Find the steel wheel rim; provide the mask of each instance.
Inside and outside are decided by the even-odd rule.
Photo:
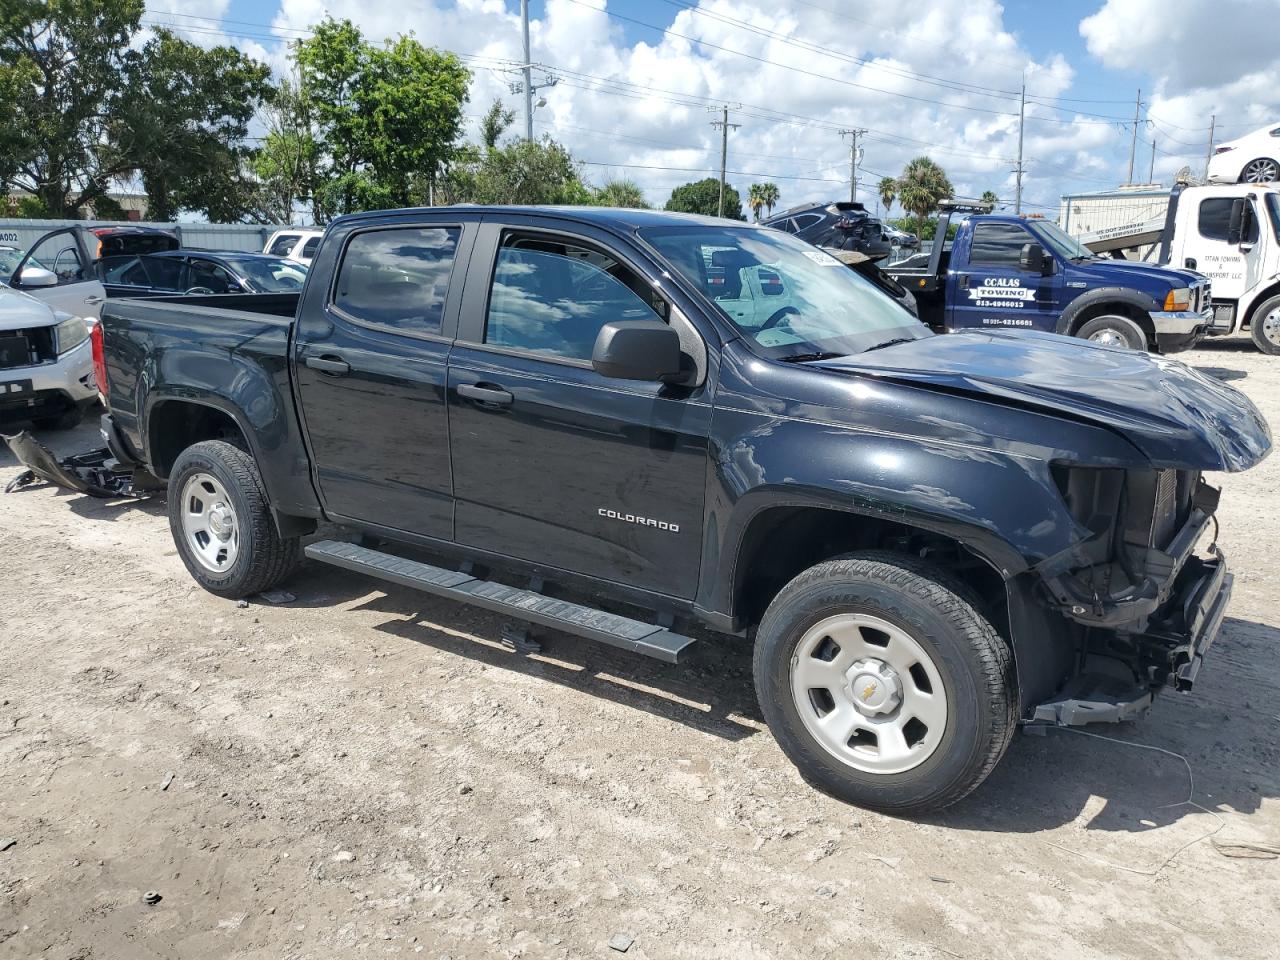
[[[941,675],[926,649],[901,627],[873,615],[848,613],[827,618],[808,628],[797,645],[790,664],[790,684],[794,703],[806,730],[831,756],[861,772],[885,775],[903,773],[925,762],[939,747],[947,726],[947,698]]]
[[[1104,329],[1096,332],[1088,338],[1090,342],[1102,346],[1114,348],[1129,349],[1130,347],[1128,340],[1115,330],[1109,329]]]
[[[239,550],[240,529],[233,503],[222,484],[209,473],[196,473],[187,479],[182,488],[180,506],[183,533],[190,553],[203,568],[212,573],[226,573],[235,563]]]
[[[1249,183],[1266,183],[1280,179],[1280,166],[1274,161],[1267,159],[1258,159],[1250,163],[1245,169],[1244,180]]]
[[[1280,308],[1276,308],[1261,319],[1263,335],[1268,342],[1280,347]]]

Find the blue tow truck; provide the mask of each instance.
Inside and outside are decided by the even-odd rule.
[[[999,328],[1025,329],[1077,336],[1102,345],[1169,353],[1191,348],[1212,329],[1213,313],[1209,279],[1193,271],[1098,257],[1049,220],[992,214],[989,205],[948,202],[943,203],[936,236],[944,238],[952,221],[960,217],[953,242],[936,241],[931,250],[882,269],[915,295],[921,320],[938,332]]]

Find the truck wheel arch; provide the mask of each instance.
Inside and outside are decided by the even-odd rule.
[[[1280,294],[1280,280],[1276,280],[1268,286],[1251,294],[1246,306],[1242,304],[1237,307],[1244,306],[1240,322],[1241,330],[1246,324],[1251,325],[1254,315],[1259,307],[1273,297]]]
[[[1150,345],[1155,345],[1155,330],[1150,314],[1160,308],[1152,298],[1138,291],[1117,287],[1106,287],[1089,291],[1076,298],[1063,312],[1058,321],[1056,333],[1074,336],[1082,325],[1095,317],[1109,313],[1121,314],[1135,321],[1147,337]]]
[[[182,451],[193,444],[204,440],[223,439],[232,442],[256,457],[251,440],[252,433],[234,410],[203,398],[161,396],[153,398],[148,405],[145,421],[145,457],[150,468],[157,477],[167,478],[174,462]]]
[[[735,621],[754,624],[775,593],[772,582],[759,593],[752,593],[759,583],[749,574],[763,550],[776,565],[773,577],[778,589],[809,567],[866,547],[855,539],[836,546],[829,541],[812,554],[791,550],[791,543],[803,541],[811,529],[835,530],[837,543],[843,533],[856,528],[875,535],[920,534],[941,545],[950,544],[972,556],[977,562],[963,572],[951,570],[972,592],[971,602],[982,603],[981,610],[1010,641],[1017,677],[1022,717],[1054,693],[1068,674],[1076,652],[1078,627],[1033,600],[1034,576],[1022,565],[1014,568],[1006,556],[1003,565],[991,549],[924,526],[883,518],[871,512],[832,506],[780,506],[765,507],[750,517],[734,552],[730,576],[732,611]],[[790,529],[791,541],[777,538],[778,530]]]

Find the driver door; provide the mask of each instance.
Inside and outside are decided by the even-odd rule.
[[[98,318],[106,293],[103,284],[97,279],[81,228],[71,227],[51,232],[43,236],[29,249],[10,279],[10,286],[46,303],[53,308],[75,316]],[[32,271],[24,276],[29,266]]]

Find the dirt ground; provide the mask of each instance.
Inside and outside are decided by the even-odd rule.
[[[564,636],[547,638],[543,654],[522,659],[501,649],[499,617],[310,563],[289,582],[293,603],[236,605],[198,590],[175,555],[161,502],[111,504],[41,488],[0,496],[0,958],[110,958],[607,958],[630,938],[630,958],[1275,957],[1280,934],[1280,860],[1239,857],[1280,841],[1280,583],[1272,567],[1280,541],[1280,455],[1245,475],[1225,477],[1220,538],[1238,578],[1230,617],[1192,695],[1165,694],[1146,721],[1096,731],[1159,752],[1064,732],[1019,737],[991,779],[964,803],[925,821],[897,820],[848,807],[805,786],[762,725],[742,648],[729,641],[701,643],[690,668],[675,668]],[[1242,339],[1182,356],[1245,390],[1280,427],[1280,359],[1260,356]],[[97,445],[89,426],[43,437],[64,454]],[[6,450],[0,457],[0,486],[17,472]]]

